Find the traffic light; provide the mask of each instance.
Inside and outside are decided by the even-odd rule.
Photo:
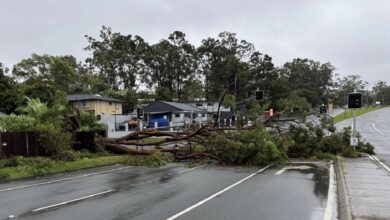
[[[327,113],[327,109],[326,106],[322,105],[321,107],[320,105],[320,114],[324,114]]]
[[[361,108],[362,106],[362,94],[360,93],[350,93],[348,96],[348,108]]]
[[[259,91],[255,91],[255,98],[258,102],[259,101],[263,100],[264,96],[264,91],[260,90]]]
[[[137,108],[137,118],[139,119],[143,119],[143,109],[141,108]]]

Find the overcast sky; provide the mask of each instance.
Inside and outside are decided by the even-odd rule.
[[[237,33],[238,38],[254,43],[256,49],[273,57],[275,64],[279,66],[286,62],[298,57],[312,59],[323,62],[331,62],[341,75],[358,74],[371,83],[381,79],[390,82],[390,0],[334,0],[330,1],[320,0],[287,0],[283,1],[269,0],[109,0],[1,0],[0,35],[0,61],[10,67],[22,59],[29,57],[32,53],[58,55],[72,54],[82,61],[88,54],[82,49],[88,45],[85,34],[97,36],[102,25],[112,27],[114,31],[126,34],[140,35],[150,43],[154,43],[167,36],[175,30],[183,31],[192,44],[199,45],[202,39],[210,36],[216,37],[219,32],[228,31]]]

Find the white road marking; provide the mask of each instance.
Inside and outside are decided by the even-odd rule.
[[[283,168],[281,169],[274,174],[275,175],[281,175],[283,173],[285,173],[283,172],[287,169]]]
[[[383,136],[384,136],[384,132],[383,134],[379,129],[376,128],[375,123],[372,123],[372,127],[380,134]]]
[[[91,173],[73,177],[66,178],[60,179],[44,182],[33,184],[26,185],[10,188],[4,189],[0,189],[0,192],[12,191],[13,190],[21,189],[38,186],[44,185],[51,184],[59,182],[67,181],[76,179],[83,178],[95,175],[118,171],[124,169],[131,168],[129,167],[121,167],[119,168],[113,169],[99,172]]]
[[[196,169],[207,166],[207,164],[203,165],[202,165],[191,168],[184,170],[176,172],[178,173],[183,173]]]
[[[271,166],[272,165],[269,165],[261,169],[256,172],[251,174],[243,179],[242,179],[235,183],[229,186],[214,194],[195,204],[172,216],[166,219],[169,220],[173,220],[196,208],[207,202],[212,199],[220,195],[238,185],[247,180],[251,178],[257,174],[262,172]]]
[[[287,170],[305,170],[310,169],[313,167],[302,165],[300,166],[288,166],[281,169],[274,174],[275,175],[281,175],[283,173]]]
[[[61,206],[66,205],[70,203],[78,202],[79,201],[84,200],[98,196],[106,194],[117,190],[113,189],[110,189],[112,190],[108,190],[98,193],[83,197],[67,201],[51,205],[39,208],[32,210],[32,212],[37,212]]]
[[[377,157],[373,155],[368,155],[369,158],[374,161],[378,162],[386,171],[390,172],[390,168],[382,162]]]
[[[336,191],[336,182],[334,172],[334,167],[332,163],[330,164],[329,173],[329,185],[327,202],[324,216],[323,220],[331,220],[332,218],[332,214],[334,207],[333,207],[336,202],[335,200],[336,196],[335,197]]]

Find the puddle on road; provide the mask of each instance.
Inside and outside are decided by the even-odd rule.
[[[329,171],[328,167],[320,166],[319,166],[315,164],[306,164],[301,166],[306,166],[310,168],[306,169],[298,168],[301,165],[297,165],[296,169],[292,168],[289,169],[284,172],[297,172],[303,174],[304,174],[314,182],[314,194],[322,200],[326,200],[328,195],[329,183]]]

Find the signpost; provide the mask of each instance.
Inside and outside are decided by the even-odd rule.
[[[362,106],[362,94],[357,92],[353,92],[355,93],[350,93],[348,96],[348,108],[351,109],[352,109],[353,116],[352,135],[350,142],[351,146],[352,146],[355,148],[358,144],[358,140],[356,130],[356,110],[354,109],[361,108]]]

